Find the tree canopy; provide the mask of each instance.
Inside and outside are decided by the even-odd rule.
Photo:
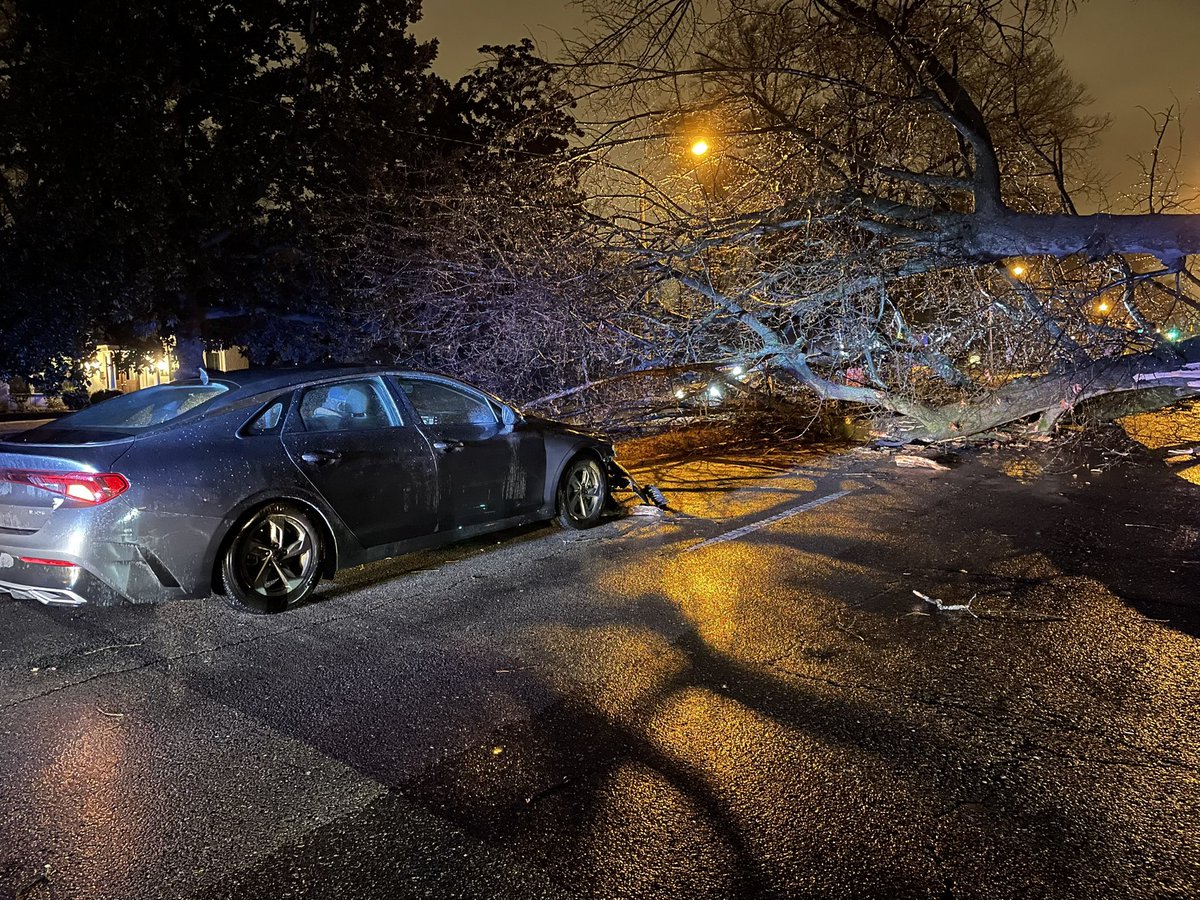
[[[1200,216],[1079,214],[1076,199],[1089,190],[1086,154],[1103,121],[1085,112],[1087,98],[1054,54],[1052,40],[1071,4],[1049,0],[803,0],[788,3],[672,0],[612,0],[592,4],[601,35],[576,53],[580,94],[592,98],[588,124],[602,242],[624,256],[626,271],[647,286],[643,317],[658,343],[676,347],[675,358],[744,360],[783,372],[821,398],[864,403],[901,416],[906,433],[942,436],[970,433],[1053,408],[1060,414],[1092,394],[1135,387],[1126,359],[1110,379],[1106,362],[1142,349],[1183,361],[1165,322],[1196,305],[1179,284],[1192,279],[1184,260],[1200,246]],[[1071,368],[1080,376],[1033,386],[1015,376],[1062,375]]]

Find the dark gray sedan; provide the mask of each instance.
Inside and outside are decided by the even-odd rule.
[[[262,612],[282,610],[308,597],[320,580],[342,568],[552,517],[575,529],[598,522],[612,486],[626,485],[610,443],[564,425],[528,416],[478,389],[440,375],[373,367],[334,369],[256,369],[164,384],[111,399],[0,442],[0,590],[17,598],[64,604],[138,602],[221,593],[237,608]]]

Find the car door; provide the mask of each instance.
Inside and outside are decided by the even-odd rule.
[[[440,528],[447,529],[480,524],[531,512],[544,504],[545,450],[541,432],[502,420],[494,403],[482,394],[458,382],[442,378],[407,374],[393,376],[437,454],[441,492]]]
[[[406,422],[381,376],[318,384],[304,389],[290,413],[282,436],[288,455],[364,546],[374,546],[426,535],[436,530],[441,489],[430,444],[411,422]]]

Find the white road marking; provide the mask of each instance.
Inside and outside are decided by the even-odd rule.
[[[691,552],[711,545],[736,539],[748,534],[841,498],[853,492],[853,488],[834,493],[786,510],[769,517],[717,536],[687,548],[684,552]]]

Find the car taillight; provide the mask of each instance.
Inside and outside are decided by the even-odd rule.
[[[21,556],[17,558],[23,563],[41,565],[55,567],[77,567],[76,564],[65,560],[37,557],[27,557]]]
[[[64,472],[14,470],[0,470],[0,480],[27,485],[92,505],[99,505],[111,500],[128,490],[131,484],[123,475],[116,473]]]

